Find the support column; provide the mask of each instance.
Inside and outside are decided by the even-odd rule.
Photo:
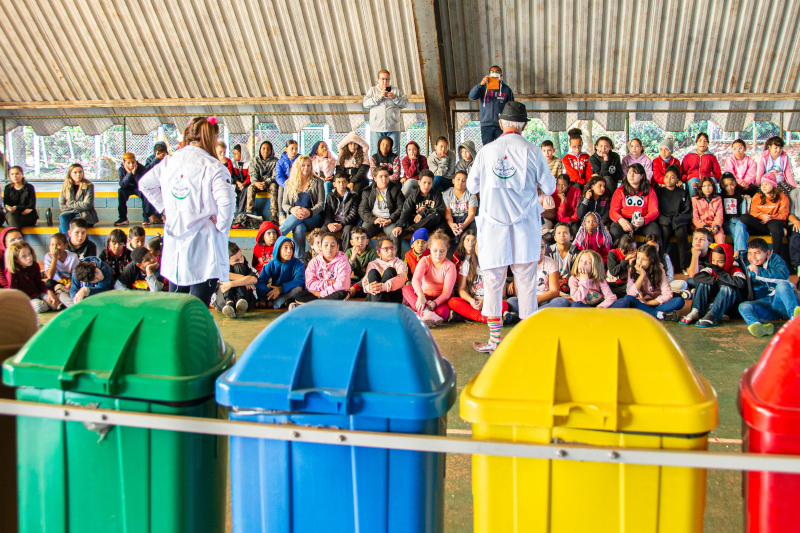
[[[444,69],[444,48],[442,40],[441,21],[439,6],[439,0],[411,0],[416,29],[416,33],[423,84],[423,92],[425,99],[428,142],[430,146],[433,140],[440,136],[445,136],[451,140],[451,145],[455,140],[454,126],[450,110],[449,92]]]

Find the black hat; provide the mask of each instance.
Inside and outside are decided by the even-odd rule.
[[[512,122],[525,122],[529,121],[527,114],[526,106],[523,103],[515,101],[510,101],[505,104],[502,112],[500,113],[499,118],[500,119]]]

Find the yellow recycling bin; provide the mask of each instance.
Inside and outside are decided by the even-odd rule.
[[[676,341],[653,317],[637,310],[546,309],[525,320],[506,337],[479,374],[467,384],[460,398],[460,417],[472,423],[474,439],[537,443],[563,443],[622,448],[645,448],[679,450],[707,450],[707,435],[718,423],[717,394],[705,379],[697,374]],[[485,456],[473,455],[474,532],[576,533],[597,532],[675,533],[702,532],[706,493],[706,470],[686,468]]]

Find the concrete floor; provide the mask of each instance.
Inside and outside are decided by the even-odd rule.
[[[716,328],[704,329],[665,322],[667,328],[687,354],[696,370],[710,382],[719,396],[719,425],[710,436],[710,451],[740,453],[741,420],[736,407],[738,383],[743,370],[757,361],[770,338],[754,339],[740,319]],[[743,508],[741,492],[741,473],[737,471],[712,471],[708,473],[707,506],[705,516],[705,533],[730,533],[743,531]],[[473,323],[445,324],[432,331],[443,355],[452,362],[458,375],[459,393],[469,379],[481,370],[489,356],[472,351],[471,342],[484,339],[488,331],[485,326]],[[450,455],[447,460],[445,527],[446,533],[465,533],[473,531],[471,479],[471,462],[468,456]],[[212,312],[225,338],[240,355],[254,338],[281,313],[274,311],[257,311],[241,319],[231,320],[216,312]],[[457,401],[448,414],[448,430],[457,430],[449,436],[469,438],[470,425],[459,418]],[[55,314],[42,315],[43,323],[49,322]],[[510,330],[504,327],[503,336]]]

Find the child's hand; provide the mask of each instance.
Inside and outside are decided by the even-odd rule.
[[[481,310],[482,309],[483,301],[482,299],[473,299],[471,303],[472,307],[477,310]]]
[[[267,293],[266,298],[269,300],[273,300],[277,299],[281,292],[280,288],[276,286],[270,286],[271,290]]]
[[[763,215],[763,223],[765,224],[771,220],[772,220],[772,217],[769,215]]]
[[[758,266],[751,263],[748,266],[748,270],[753,273],[756,274],[758,274]]]
[[[627,254],[624,259],[629,263],[633,263],[636,257],[636,253],[634,252]]]
[[[585,195],[585,198],[588,199],[592,199],[593,194],[591,190],[588,190]]]
[[[422,215],[418,214],[417,214],[414,219],[414,223],[418,223],[422,218]]]
[[[645,275],[645,271],[643,267],[639,264],[635,264],[634,267],[636,271],[640,276],[644,276]]]
[[[580,266],[578,269],[578,274],[580,278],[588,278],[588,269],[584,266]]]
[[[48,291],[45,299],[50,306],[54,308],[57,308],[59,303],[57,300],[53,291]]]
[[[228,292],[231,288],[231,283],[232,282],[229,281],[225,282],[220,282],[220,290],[224,293]]]
[[[421,314],[424,310],[426,307],[427,300],[423,293],[419,293],[417,297],[417,300],[415,306],[416,311]]]
[[[394,237],[398,237],[400,236],[402,232],[402,228],[398,227],[396,227],[392,230],[392,234]]]
[[[89,295],[89,289],[85,287],[84,287],[77,291],[77,292],[74,298],[73,299],[73,303],[77,304],[78,303],[83,299]]]

